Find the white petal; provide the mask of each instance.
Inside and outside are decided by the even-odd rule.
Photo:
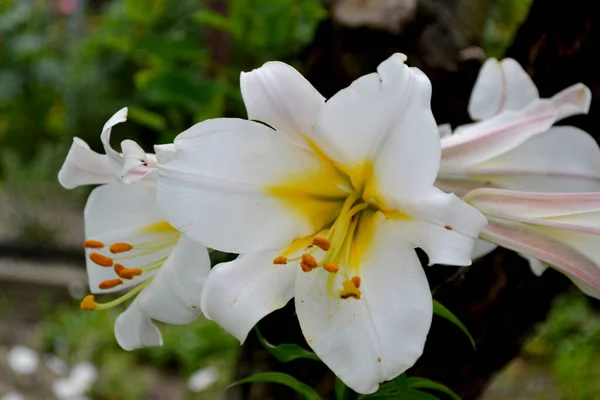
[[[485,241],[486,240],[476,239],[471,257],[472,260],[476,260],[483,257],[488,254],[495,250],[498,246],[495,244]]]
[[[219,381],[219,371],[214,367],[207,367],[196,371],[189,378],[187,382],[187,388],[192,392],[201,392],[205,390],[214,384]]]
[[[361,77],[327,101],[315,125],[313,140],[320,149],[350,174],[354,180],[352,172],[370,167],[364,163],[373,162],[373,176],[377,176],[377,185],[379,189],[392,187],[399,191],[419,192],[431,186],[438,172],[440,155],[439,132],[430,108],[431,86],[429,79],[420,71],[404,64],[405,57],[400,54],[395,54],[379,65],[377,72]]]
[[[600,300],[600,290],[589,285],[585,282],[575,277],[567,275],[569,276],[569,277],[576,286],[585,294],[596,299]]]
[[[447,137],[445,136],[450,136],[452,133],[452,129],[450,124],[447,123],[445,124],[438,125],[438,130],[440,138]]]
[[[530,256],[526,254],[519,253],[520,256],[524,258],[529,262],[530,268],[533,274],[539,277],[547,270],[548,267],[549,266],[538,259],[534,257]]]
[[[144,151],[137,143],[131,140],[124,140],[121,144],[123,159],[123,163],[122,178],[123,182],[128,183],[136,182],[147,177],[156,169],[150,165],[152,162],[148,155]]]
[[[501,62],[491,57],[483,64],[476,81],[469,102],[468,110],[472,119],[477,120],[490,118],[506,110],[519,110],[524,108],[529,104],[539,98],[538,90],[529,76],[515,60],[510,58],[503,59]]]
[[[211,248],[236,253],[260,251],[283,246],[295,239],[318,231],[335,218],[347,193],[341,187],[345,182],[336,170],[316,157],[311,151],[293,145],[281,134],[259,123],[236,119],[212,119],[196,125],[175,138],[176,151],[171,147],[155,147],[159,157],[158,204],[168,221],[187,235]]]
[[[362,294],[360,299],[351,298],[341,299],[337,294],[345,277],[338,272],[333,286],[335,293],[328,293],[328,273],[321,268],[307,273],[300,273],[297,278],[295,304],[302,331],[310,346],[329,368],[350,388],[360,393],[374,393],[381,382],[394,378],[412,366],[421,355],[432,317],[432,300],[426,277],[419,261],[410,245],[396,236],[385,221],[379,221],[374,238],[361,238],[360,233],[356,241],[368,240],[368,243],[358,244],[369,249],[361,259],[360,273]]]
[[[207,250],[204,246],[182,235],[169,257],[152,281],[138,296],[137,300],[141,312],[148,317],[163,322],[173,324],[185,324],[193,321],[201,314],[200,305],[201,294],[205,279],[210,270],[210,261]]]
[[[600,191],[600,150],[595,140],[587,133],[577,128],[568,126],[553,127],[548,131],[533,137],[521,145],[488,161],[469,167],[468,171],[483,185],[498,187],[515,190],[523,190],[541,192],[579,192]]]
[[[202,310],[207,318],[212,319],[224,329],[243,343],[249,332],[260,319],[272,312],[286,305],[294,294],[294,283],[297,271],[301,271],[299,266],[293,264],[281,265],[272,264],[275,257],[281,254],[282,250],[278,250],[252,254],[240,255],[235,261],[219,264],[212,269],[205,283],[202,295]]]
[[[547,234],[537,227],[517,222],[492,217],[488,217],[489,223],[483,229],[481,235],[483,239],[497,244],[508,249],[534,257],[550,265],[568,275],[584,282],[595,290],[600,290],[600,270],[590,258],[578,249],[560,239]]]
[[[429,194],[421,198],[399,201],[398,206],[403,213],[408,214],[411,218],[394,218],[393,213],[389,215],[393,222],[395,231],[415,246],[421,248],[429,255],[429,265],[440,264],[466,266],[471,264],[471,258],[474,244],[482,227],[486,224],[486,218],[477,210],[452,194],[446,194],[435,188],[431,188]]]
[[[115,262],[123,265],[128,268],[140,268],[145,269],[147,265],[159,263],[167,258],[180,235],[176,230],[166,223],[156,208],[156,190],[154,184],[141,182],[134,185],[114,184],[101,186],[93,190],[88,199],[84,212],[86,239],[99,241],[106,245],[102,249],[86,248],[86,260],[89,283],[92,293],[108,293],[125,289],[136,285],[153,276],[155,272],[150,266],[150,270],[131,280],[123,280],[123,284],[110,289],[99,289],[98,284],[103,281],[118,278],[112,266],[105,267],[99,266],[91,260],[92,253],[97,253],[109,257]],[[133,249],[127,252],[116,254],[111,253],[109,246],[115,243],[127,243],[133,245]]]
[[[112,148],[110,144],[110,138],[112,127],[118,124],[126,121],[128,111],[127,107],[125,107],[115,113],[105,124],[101,133],[101,141],[105,150],[105,152],[116,174],[120,174],[122,170],[123,166],[123,162],[122,155]]]
[[[521,145],[534,136],[547,131],[563,113],[585,113],[589,107],[589,100],[584,96],[575,96],[564,96],[559,100],[537,100],[521,111],[506,111],[490,119],[465,126],[458,127],[452,136],[442,138],[442,164],[440,168],[440,174],[452,171],[462,171],[467,167],[482,163],[507,152]]]
[[[117,181],[113,170],[107,156],[94,152],[87,143],[79,138],[75,137],[68,153],[65,161],[59,172],[58,177],[59,183],[67,189],[72,189],[78,186],[83,185],[112,183]]]
[[[550,100],[559,112],[557,118],[559,120],[572,116],[582,114],[587,114],[591,104],[591,90],[583,84],[579,83],[571,86],[554,95]]]
[[[16,345],[11,348],[7,355],[7,363],[14,372],[18,374],[31,375],[35,373],[39,366],[39,356],[36,351],[26,346],[20,345]]]
[[[242,73],[240,77],[240,85],[242,94],[247,110],[249,119],[261,121],[271,126],[279,132],[286,134],[293,143],[303,146],[307,145],[305,137],[310,135],[313,126],[325,102],[324,97],[297,71],[291,66],[281,62],[267,62],[263,66],[248,73]]]
[[[160,332],[150,319],[142,314],[139,309],[136,298],[124,312],[120,314],[116,320],[114,328],[114,333],[118,344],[125,350],[129,351],[144,347],[163,346],[163,341]]]

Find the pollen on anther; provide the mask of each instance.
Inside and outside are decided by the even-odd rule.
[[[326,262],[323,264],[323,268],[328,272],[334,273],[338,272],[340,268],[338,264],[334,262]]]
[[[104,245],[102,242],[95,240],[85,240],[83,244],[84,247],[87,248],[99,249],[104,247]]]
[[[106,256],[96,252],[94,252],[89,255],[90,260],[94,262],[96,264],[103,267],[110,267],[114,264],[112,258]]]
[[[273,264],[283,265],[287,264],[287,258],[283,256],[278,256],[273,260]]]
[[[121,264],[117,263],[114,266],[115,273],[121,278],[130,280],[131,279],[142,274],[142,270],[139,268],[127,268]]]
[[[302,255],[302,262],[311,268],[315,268],[317,265],[318,264],[315,258],[310,254],[305,253],[305,254]]]
[[[86,311],[92,311],[96,309],[96,304],[94,300],[94,296],[92,295],[88,295],[84,297],[85,298],[81,301],[80,306],[81,310]]]
[[[119,242],[120,243],[115,243],[111,245],[109,249],[110,249],[111,253],[120,253],[129,251],[133,249],[133,247],[131,244]]]
[[[103,281],[98,285],[99,289],[110,289],[122,284],[123,284],[123,281],[121,279],[117,278],[116,279],[112,279]]]
[[[323,250],[326,251],[328,251],[331,246],[331,242],[327,239],[322,237],[315,237],[312,243],[313,245],[317,246]]]
[[[354,276],[351,278],[352,282],[357,289],[360,288],[361,282],[361,278],[358,276]]]
[[[309,266],[311,265],[308,265],[303,261],[300,262],[301,269],[305,272],[309,272],[313,270],[313,267]]]

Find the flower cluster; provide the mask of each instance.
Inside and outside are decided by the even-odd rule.
[[[306,342],[345,384],[359,393],[374,393],[381,382],[395,378],[413,365],[422,352],[432,319],[432,293],[414,248],[422,248],[431,264],[466,266],[497,244],[527,255],[537,267],[542,262],[563,271],[590,295],[600,290],[600,258],[595,241],[600,228],[600,149],[588,134],[574,127],[552,127],[559,120],[589,111],[590,92],[583,84],[573,85],[549,99],[541,99],[534,84],[514,60],[488,60],[481,70],[468,107],[474,122],[452,130],[447,126],[437,126],[430,107],[431,83],[420,70],[407,66],[403,55],[395,54],[380,64],[376,72],[362,77],[327,100],[292,66],[274,61],[239,77],[248,119],[221,118],[202,121],[177,136],[173,143],[154,146],[156,154],[147,154],[133,140],[122,141],[120,153],[110,146],[111,127],[126,119],[126,108],[109,119],[100,136],[106,155],[96,153],[76,137],[58,178],[66,189],[87,184],[102,184],[91,193],[85,209],[87,266],[91,293],[80,303],[83,310],[105,309],[137,296],[115,323],[115,337],[124,350],[163,343],[152,320],[185,325],[203,313],[242,342],[259,319],[293,301]],[[240,255],[234,260],[211,267],[207,248]],[[121,297],[98,304],[95,296],[120,291]]]

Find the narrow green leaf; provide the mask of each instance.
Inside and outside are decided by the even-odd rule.
[[[394,385],[397,392],[400,396],[400,398],[401,398],[408,393],[409,389],[409,385],[408,380],[406,376],[406,374],[402,374],[393,380]]]
[[[465,333],[469,340],[473,348],[476,349],[476,345],[474,339],[466,327],[453,313],[440,303],[436,300],[433,300],[433,313],[447,320],[455,325]]]
[[[139,107],[134,106],[130,106],[128,109],[128,117],[129,119],[154,130],[155,131],[159,132],[165,129],[167,124],[165,118],[159,114]]]
[[[424,392],[416,390],[409,390],[406,396],[404,397],[400,397],[397,399],[416,400],[439,400],[437,397],[431,394]]]
[[[340,379],[336,377],[334,387],[334,391],[336,400],[351,400],[353,391],[344,384]]]
[[[436,382],[426,378],[412,377],[408,379],[408,383],[411,389],[429,389],[438,391],[449,395],[452,399],[457,400],[461,400],[461,397],[445,385],[441,383]]]
[[[233,383],[228,387],[232,387],[240,384],[256,382],[267,382],[281,384],[289,387],[301,395],[307,400],[321,400],[321,398],[316,391],[306,384],[287,374],[276,372],[268,372],[264,373],[260,373]]]
[[[270,343],[265,339],[257,328],[255,328],[256,334],[261,344],[280,362],[284,363],[298,359],[307,359],[317,361],[321,361],[318,356],[314,353],[294,344],[282,344],[276,346]]]

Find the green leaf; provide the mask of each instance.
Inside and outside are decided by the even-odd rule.
[[[229,33],[235,37],[239,37],[239,27],[237,27],[229,17],[216,12],[214,11],[206,10],[198,12],[193,15],[193,21],[200,25],[206,26],[210,28],[218,29]]]
[[[335,399],[338,400],[349,400],[350,398],[350,390],[340,379],[336,377],[334,387]]]
[[[382,384],[377,392],[369,395],[364,395],[359,398],[361,400],[372,400],[405,399],[409,392],[409,387],[408,380],[405,374],[403,374],[391,381]]]
[[[409,400],[437,400],[439,399],[435,396],[431,394],[424,392],[416,390],[409,390],[409,391],[405,397],[397,398],[404,400],[404,399]]]
[[[457,400],[461,400],[460,396],[459,396],[453,391],[445,385],[431,380],[426,378],[410,377],[412,378],[408,378],[408,383],[411,389],[429,389],[438,391],[449,395],[452,399]]]
[[[401,397],[408,393],[409,387],[408,378],[407,380],[406,374],[402,374],[393,380],[394,385],[397,392],[400,396]]]
[[[270,343],[265,339],[257,328],[255,328],[256,334],[261,344],[280,362],[284,363],[298,359],[308,359],[310,360],[321,361],[317,355],[295,344],[282,344],[276,346]]]
[[[128,109],[128,117],[129,119],[154,130],[155,131],[160,132],[166,128],[166,122],[165,118],[161,115],[145,109],[139,107],[131,106]]]
[[[433,300],[433,313],[447,320],[455,325],[465,333],[469,340],[473,348],[476,349],[476,345],[474,339],[466,327],[453,313],[440,303],[436,300]]]
[[[262,382],[268,382],[281,384],[289,387],[301,395],[307,400],[321,400],[321,398],[316,391],[306,384],[287,374],[276,372],[268,372],[264,373],[260,373],[233,383],[228,387],[232,387],[243,383]]]

